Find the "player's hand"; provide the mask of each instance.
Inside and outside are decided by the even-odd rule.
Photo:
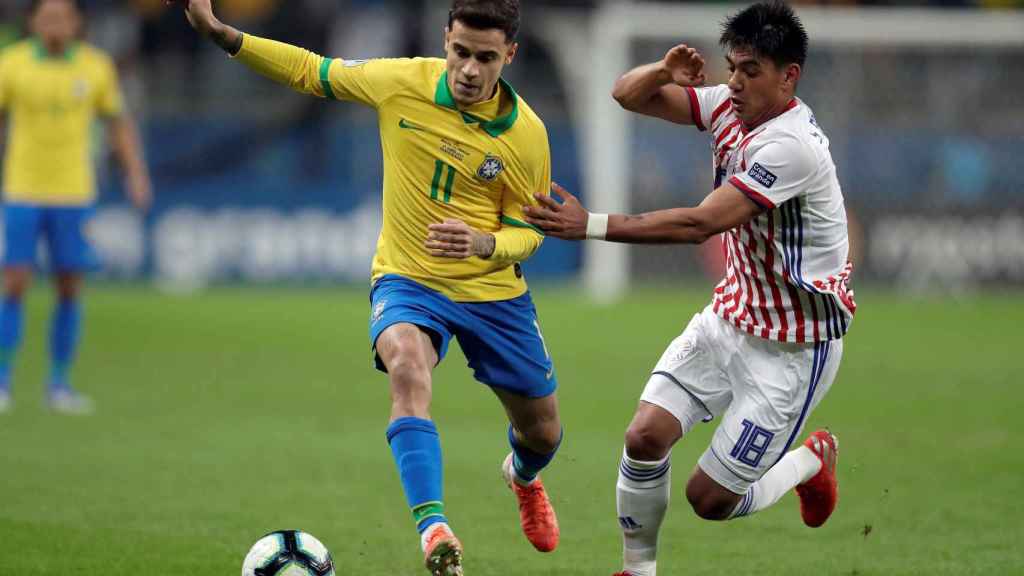
[[[134,173],[127,176],[125,184],[128,195],[133,205],[141,212],[147,213],[152,203],[152,187],[150,179],[146,173]]]
[[[702,85],[706,81],[704,70],[705,61],[698,51],[684,44],[680,44],[667,51],[662,63],[663,68],[671,77],[672,82],[680,86],[689,87]]]
[[[547,235],[568,240],[580,240],[585,239],[589,214],[576,197],[556,183],[552,182],[551,187],[551,195],[540,193],[533,194],[540,206],[527,206],[523,208],[527,222],[543,230]],[[562,203],[557,202],[552,196],[558,198]]]
[[[212,32],[218,22],[213,13],[211,4],[211,0],[165,0],[166,5],[183,5],[187,19],[194,29],[204,36],[209,36]]]
[[[488,259],[493,253],[495,240],[493,235],[479,231],[456,219],[447,219],[442,223],[432,224],[428,226],[429,233],[424,245],[433,256],[457,259],[463,259],[475,256]]]

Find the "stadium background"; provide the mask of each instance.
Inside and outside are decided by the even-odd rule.
[[[141,218],[122,200],[119,178],[97,130],[101,198],[91,233],[103,263],[86,301],[86,336],[74,380],[100,404],[97,416],[76,420],[48,415],[41,402],[48,291],[35,290],[15,379],[15,411],[0,418],[0,574],[220,574],[236,572],[248,544],[269,530],[297,526],[322,538],[348,573],[414,574],[421,570],[383,433],[387,396],[383,379],[371,370],[365,341],[366,279],[379,225],[380,154],[374,114],[362,108],[301,97],[257,77],[196,38],[178,11],[164,9],[162,0],[86,1],[89,39],[114,54],[131,108],[141,123],[157,198],[153,213]],[[676,450],[676,500],[663,535],[666,574],[1020,574],[1024,561],[1014,545],[1024,539],[1019,492],[1024,460],[1014,449],[1023,439],[1017,329],[1024,317],[1024,174],[1017,161],[1024,144],[1020,41],[894,49],[865,43],[821,48],[812,32],[812,53],[800,91],[827,132],[855,226],[856,287],[860,308],[835,388],[807,426],[830,425],[843,439],[843,498],[838,516],[818,533],[799,527],[791,500],[754,519],[722,526],[699,523],[687,512],[680,482],[711,434],[702,428]],[[578,298],[584,255],[579,246],[551,239],[526,266],[560,376],[568,441],[549,478],[566,537],[552,558],[536,557],[518,534],[511,500],[496,478],[503,451],[500,408],[453,355],[438,372],[435,412],[445,442],[449,508],[467,546],[471,574],[609,574],[617,568],[619,544],[612,487],[622,434],[649,366],[710,294],[717,249],[629,248],[631,289],[611,307]],[[328,54],[355,58],[440,53],[444,1],[219,0],[219,14],[240,28]],[[505,76],[540,114],[549,129],[555,179],[587,200],[584,117],[547,22],[569,13],[585,24],[600,1],[526,2],[521,54]],[[711,185],[705,139],[656,121],[629,119],[628,159],[632,211],[695,203]],[[1021,1],[904,2],[922,10],[921,26],[967,13],[1020,19]],[[24,1],[0,3],[0,44],[20,36]],[[631,44],[630,64],[660,59],[670,42],[639,39]],[[714,81],[723,81],[718,49],[703,43]],[[871,12],[884,3],[824,2],[840,10]]]

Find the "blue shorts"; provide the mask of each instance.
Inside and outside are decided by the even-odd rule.
[[[516,394],[533,398],[546,397],[558,388],[553,365],[540,332],[536,311],[529,292],[515,299],[491,302],[454,302],[445,295],[401,276],[387,275],[378,280],[371,291],[370,341],[374,348],[378,337],[386,328],[399,323],[412,323],[430,334],[440,362],[444,357],[453,334],[458,341],[476,380],[489,386],[504,389]],[[376,367],[382,371],[387,371],[375,353]]]
[[[51,268],[59,272],[77,272],[89,270],[97,265],[97,259],[85,236],[84,228],[94,212],[92,206],[50,206],[27,204],[5,204],[3,209],[5,246],[4,265],[9,267],[35,264],[38,240],[41,235],[46,240]]]

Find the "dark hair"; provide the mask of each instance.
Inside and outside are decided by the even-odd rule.
[[[491,29],[499,29],[505,33],[507,43],[513,42],[517,35],[520,24],[520,9],[519,0],[454,0],[449,15],[448,24],[449,30],[457,19],[470,28],[482,30]]]
[[[42,4],[49,0],[31,0],[29,7],[29,14],[35,14]],[[83,8],[81,0],[64,0],[71,3],[74,8],[80,12],[81,12]]]
[[[723,25],[723,30],[719,41],[721,46],[727,50],[742,48],[750,49],[756,57],[764,57],[770,59],[779,67],[794,63],[804,66],[808,47],[808,37],[803,25],[790,6],[780,0],[769,0],[754,4],[727,18]]]

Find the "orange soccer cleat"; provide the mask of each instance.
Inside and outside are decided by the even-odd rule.
[[[819,527],[826,522],[834,510],[838,501],[838,483],[836,475],[836,467],[838,459],[838,439],[827,430],[818,430],[811,434],[803,444],[818,457],[821,462],[821,468],[812,478],[796,487],[796,491],[800,499],[801,516],[805,524],[810,527]]]
[[[462,556],[462,546],[447,524],[436,524],[429,528],[425,538],[424,549],[425,564],[432,576],[462,576],[463,572],[461,564]]]
[[[540,552],[551,552],[558,546],[560,532],[556,515],[547,495],[544,486],[539,477],[528,485],[523,485],[514,480],[513,455],[511,452],[506,458],[502,467],[503,477],[517,497],[520,515],[521,525],[523,532],[532,545]]]

